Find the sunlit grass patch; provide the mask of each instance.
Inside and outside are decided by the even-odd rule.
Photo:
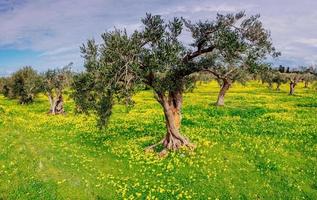
[[[163,112],[150,91],[143,91],[134,96],[136,104],[128,113],[122,105],[116,105],[107,130],[100,130],[96,127],[95,116],[74,115],[72,99],[66,98],[66,115],[54,116],[47,115],[48,101],[44,95],[29,106],[18,105],[17,102],[0,97],[0,192],[0,199],[144,199],[148,198],[169,199],[241,199],[317,199],[316,185],[317,157],[317,109],[315,105],[317,94],[312,90],[303,89],[300,84],[296,89],[297,96],[287,95],[288,85],[283,85],[280,92],[273,91],[256,82],[251,82],[244,86],[235,84],[226,97],[226,106],[217,108],[211,104],[217,99],[218,86],[216,82],[208,84],[202,84],[192,93],[186,93],[184,100],[182,132],[197,146],[194,151],[182,150],[170,154],[162,159],[155,153],[144,153],[144,148],[161,140],[165,133],[165,128]]]

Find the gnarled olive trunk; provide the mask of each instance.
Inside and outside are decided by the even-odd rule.
[[[49,113],[54,115],[57,114],[63,114],[65,112],[64,109],[64,103],[62,94],[59,94],[54,98],[52,94],[48,94],[48,96],[50,103],[50,109]]]
[[[231,86],[231,82],[227,80],[224,80],[219,93],[218,96],[217,103],[216,101],[216,106],[224,106],[224,98],[226,93],[230,87]]]
[[[290,90],[289,94],[292,95],[294,94],[296,83],[294,82],[290,82]]]
[[[276,90],[279,91],[280,91],[280,89],[281,83],[277,83],[277,85]]]
[[[180,132],[181,122],[182,116],[181,118],[182,97],[182,93],[180,92],[170,92],[168,96],[160,95],[158,95],[158,100],[161,105],[162,105],[165,117],[166,127],[167,131],[165,137],[162,142],[164,147],[169,150],[176,150],[183,146],[190,146],[190,142],[189,141],[186,137],[182,136]]]

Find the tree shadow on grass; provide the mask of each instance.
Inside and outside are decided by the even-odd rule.
[[[259,107],[230,107],[225,107],[221,108],[215,107],[211,109],[207,109],[206,113],[207,112],[209,116],[213,117],[217,117],[232,116],[230,117],[238,116],[242,118],[255,118],[263,115],[269,112],[267,109]]]
[[[33,180],[28,182],[18,185],[17,189],[9,193],[9,199],[23,199],[23,197],[29,199],[45,199],[49,200],[52,199],[57,199],[57,184],[51,181],[47,182],[44,182],[40,180]]]
[[[297,107],[302,107],[313,108],[317,108],[317,103],[299,103],[301,104],[296,104]]]

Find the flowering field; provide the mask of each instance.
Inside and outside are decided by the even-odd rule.
[[[140,92],[135,97],[136,104],[128,114],[123,106],[116,106],[107,130],[101,131],[97,130],[94,116],[73,115],[73,101],[66,99],[66,115],[52,116],[46,114],[49,108],[49,103],[45,96],[41,96],[36,102],[28,106],[18,105],[16,101],[0,98],[0,199],[210,199],[317,199],[317,92],[312,89],[304,89],[301,84],[296,87],[295,96],[288,96],[288,85],[283,85],[280,91],[270,90],[265,86],[255,82],[248,83],[246,86],[236,85],[226,95],[226,106],[217,108],[212,105],[219,89],[216,83],[201,83],[193,93],[186,93],[184,101],[182,131],[196,146],[195,150],[172,153],[162,159],[155,153],[145,153],[144,148],[162,139],[165,129],[163,114],[151,91]]]

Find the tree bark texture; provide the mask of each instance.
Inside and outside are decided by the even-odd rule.
[[[59,94],[55,97],[54,98],[52,94],[48,94],[48,96],[50,103],[50,109],[49,113],[54,115],[59,114],[63,114],[65,112],[64,109],[64,105],[63,96],[60,94]]]
[[[181,110],[183,97],[181,92],[169,92],[168,96],[162,95],[158,95],[158,100],[161,105],[162,105],[165,117],[166,128],[167,130],[165,137],[162,142],[164,147],[169,150],[176,150],[183,146],[191,146],[191,145],[189,141],[186,137],[182,136],[180,132],[182,116],[181,115]]]
[[[218,95],[218,100],[217,98],[216,106],[224,106],[224,99],[225,95],[229,88],[230,88],[231,84],[229,81],[225,80],[224,79],[222,86]]]
[[[292,82],[290,82],[290,90],[289,94],[292,95],[294,94],[296,83]]]

